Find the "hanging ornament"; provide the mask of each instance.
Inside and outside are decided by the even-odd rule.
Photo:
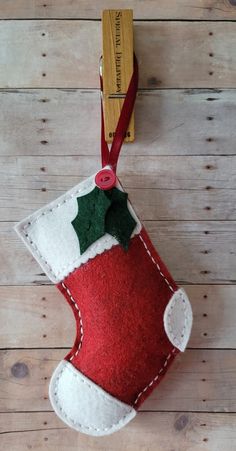
[[[139,407],[161,381],[178,353],[184,351],[189,339],[192,323],[192,310],[186,293],[178,287],[155,249],[144,227],[135,213],[115,173],[120,151],[133,109],[138,83],[138,64],[134,55],[134,70],[122,109],[112,145],[109,151],[104,135],[104,123],[102,110],[102,169],[51,203],[17,224],[16,230],[49,278],[61,291],[74,312],[77,332],[73,347],[55,369],[50,382],[49,395],[52,406],[59,417],[70,427],[86,434],[102,436],[117,431],[135,417]]]

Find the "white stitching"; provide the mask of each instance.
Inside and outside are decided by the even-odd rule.
[[[143,244],[146,250],[152,261],[158,269],[160,274],[164,279],[171,291],[174,293],[175,290],[172,287],[169,282],[161,271],[160,267],[152,255],[148,248],[146,243],[140,233],[139,237]]]
[[[170,309],[167,316],[168,325],[170,328],[170,332],[172,340],[177,342],[180,347],[184,339],[184,335],[186,330],[188,316],[187,318],[187,308],[185,299],[183,294],[180,290],[179,292],[176,292],[176,296]],[[180,297],[182,301],[182,305],[184,305],[183,309],[184,319],[184,324],[183,328],[181,332],[181,336],[182,340],[178,338],[174,335],[173,329],[170,322],[173,309],[176,303],[179,299],[179,297]]]
[[[85,184],[85,186],[82,188],[78,189],[71,194],[65,195],[64,199],[53,207],[46,209],[38,216],[32,220],[33,221],[27,223],[24,227],[25,228],[29,227],[28,226],[33,224],[37,222],[40,218],[42,216],[46,215],[54,210],[58,208],[62,205],[66,203],[78,194],[87,190],[87,189],[91,184],[91,188],[93,186],[92,181],[88,179],[86,184],[84,180],[84,182],[80,182]]]
[[[54,393],[55,401],[59,408],[60,412],[62,412],[64,416],[72,422],[74,426],[78,426],[82,428],[90,430],[103,431],[107,431],[118,424],[123,420],[131,413],[132,409],[131,409],[121,418],[120,418],[118,422],[113,424],[106,428],[97,428],[90,426],[86,426],[81,423],[75,421],[66,414],[59,402],[59,399],[57,395],[57,388],[62,374],[65,368],[69,369],[72,373],[74,377],[79,377],[70,367],[64,367],[57,376],[55,384]],[[70,291],[63,281],[61,284],[66,291],[78,312],[79,317],[80,321],[80,341],[77,349],[75,353],[71,356],[69,360],[72,361],[74,357],[78,354],[81,348],[84,335],[82,319],[80,310],[77,304]],[[80,380],[86,384],[90,388],[98,392],[99,396],[103,397],[107,402],[113,403],[113,401],[108,398],[105,394],[100,393],[100,391],[94,387],[81,377]],[[76,370],[78,368],[74,367]]]
[[[64,270],[68,269],[70,266],[78,261],[79,262],[81,256],[78,257],[72,261],[71,261],[69,265],[61,268],[61,270],[56,273],[54,272],[52,268],[47,261],[40,252],[36,244],[33,242],[28,233],[26,233],[24,229],[22,231],[26,238],[39,256],[42,261],[47,265],[48,269],[48,270],[53,276],[53,277],[57,279],[61,274],[63,274]],[[104,247],[102,251],[110,249],[114,246],[118,244],[116,243],[109,243],[109,242],[111,238],[110,236],[105,239],[104,240]],[[93,256],[88,258],[85,262],[93,258],[99,254],[99,252],[97,252],[97,248],[99,248],[99,243],[95,244],[93,244],[93,248],[95,253]],[[66,276],[67,276],[72,273],[77,266],[74,266],[71,270]],[[83,263],[82,261],[81,266]]]
[[[174,347],[171,352],[171,353],[169,353],[162,367],[159,371],[158,373],[153,379],[138,395],[133,404],[133,405],[137,404],[138,401],[141,396],[147,389],[151,387],[156,380],[158,380],[159,377],[162,372],[167,365],[172,353],[173,353],[174,353],[176,348]],[[81,336],[79,345],[77,350],[75,354],[73,354],[70,358],[71,361],[78,353],[81,348],[83,337],[83,328],[81,315],[77,305],[74,299],[71,294],[70,290],[66,287],[64,283],[62,281],[62,286],[64,287],[67,292],[70,298],[79,312]],[[151,254],[148,248],[146,243],[140,234],[139,237],[141,240],[148,254],[155,265],[158,269],[161,275],[162,276],[172,292],[174,292],[173,288],[171,286],[168,281],[165,277],[163,273],[161,272],[160,267]],[[119,423],[115,423],[108,428],[102,429],[100,430],[107,430],[114,426],[114,425]],[[92,427],[84,426],[81,424],[77,423],[80,427],[85,427],[89,429]],[[101,429],[91,428],[98,431]],[[67,417],[66,413],[63,411],[64,415]],[[74,420],[70,419],[73,423],[73,424],[77,425],[72,421]],[[121,418],[125,418],[128,414]],[[58,381],[59,379],[59,374],[58,376]],[[184,313],[186,310],[185,308]]]
[[[42,255],[39,250],[36,244],[33,242],[28,233],[27,234],[23,228],[22,231],[26,238],[29,242],[32,248],[35,249],[36,252],[44,263],[45,263],[48,268],[48,271],[55,277],[53,278],[58,278],[52,269],[52,268],[47,261]],[[27,227],[26,225],[24,228]],[[30,224],[29,222],[28,224]]]
[[[155,381],[158,380],[159,377],[161,373],[167,365],[172,353],[174,353],[176,348],[174,347],[167,357],[162,368],[160,369],[158,373],[150,383],[140,392],[135,400],[133,405],[137,404],[138,401],[140,397],[148,388],[152,386]],[[160,267],[152,255],[148,248],[146,243],[140,233],[139,237],[143,244],[147,252],[155,266],[158,268],[159,272],[167,284],[170,290],[174,293],[175,291],[172,287],[169,282],[161,271]]]
[[[167,366],[169,358],[171,357],[171,353],[174,353],[176,348],[174,347],[167,357],[164,363],[162,368],[160,369],[158,373],[150,383],[140,392],[135,400],[133,405],[137,404],[138,401],[140,397],[148,388],[152,386],[155,381],[159,378],[159,376],[166,366]],[[174,290],[169,283],[162,272],[161,271],[160,267],[151,254],[151,253],[148,248],[146,243],[140,233],[139,237],[141,240],[146,250],[152,261],[158,269],[161,275],[164,279],[171,291],[174,292]],[[77,307],[76,303],[71,294],[68,288],[67,288],[63,282],[62,281],[62,285],[66,290],[70,298],[75,305]],[[81,348],[82,340],[81,341],[78,348],[76,352],[73,356],[71,356],[70,360],[72,360],[75,355],[77,355],[80,349]],[[81,320],[82,322],[82,319],[80,315]],[[83,334],[82,337],[83,339]]]
[[[135,400],[133,405],[137,404],[138,401],[141,396],[146,390],[152,386],[155,381],[157,381],[161,373],[167,365],[168,363],[168,361],[173,353],[175,352],[175,346],[170,353],[168,355],[164,363],[162,368],[160,369],[158,373],[146,387],[140,392]]]
[[[82,183],[84,184],[83,188],[78,189],[74,192],[66,197],[66,195],[63,200],[47,210],[46,209],[38,216],[31,221],[29,221],[21,228],[22,232],[27,240],[38,255],[40,259],[44,262],[48,269],[48,272],[56,279],[63,275],[65,277],[64,271],[69,269],[73,265],[74,265],[66,276],[70,274],[78,267],[76,263],[80,263],[81,255],[72,260],[67,266],[61,267],[59,271],[55,272],[52,267],[44,257],[41,253],[35,242],[32,239],[29,234],[28,228],[32,225],[39,221],[41,217],[53,212],[53,211],[69,201],[78,194],[87,190],[90,185],[93,186],[91,179],[87,179]],[[102,251],[110,249],[119,243],[114,243],[108,242],[112,239],[109,235],[106,239],[104,239]],[[97,256],[100,252],[98,253],[99,243],[95,243],[92,247],[94,253],[84,262],[82,260],[81,264],[82,264],[93,258]],[[136,226],[140,227],[140,223],[138,221]],[[134,232],[134,234],[137,235],[138,231]]]
[[[63,415],[68,419],[76,426],[90,430],[103,431],[107,431],[118,424],[123,420],[132,412],[132,408],[122,417],[119,420],[119,421],[105,428],[96,428],[92,426],[86,426],[81,423],[77,422],[75,422],[72,418],[68,417],[67,413],[64,411],[59,401],[58,395],[58,391],[59,378],[60,380],[62,374],[65,369],[67,369],[72,372],[73,376],[77,378],[79,377],[79,375],[74,372],[69,366],[64,366],[57,376],[55,383],[53,392],[55,401]],[[110,399],[109,398],[104,392],[104,394],[100,392],[100,390],[90,384],[80,375],[80,379],[83,383],[84,383],[92,390],[96,391],[100,397],[104,398],[107,402],[114,403],[114,401]]]
[[[63,204],[65,204],[78,194],[87,190],[87,189],[90,185],[93,186],[92,181],[93,180],[87,179],[86,178],[84,182],[81,182],[85,185],[83,187],[78,189],[71,194],[65,195],[64,199],[53,207],[52,207],[47,210],[46,209],[38,216],[31,221],[28,221],[27,224],[22,227],[22,231],[26,238],[29,242],[30,244],[35,250],[38,255],[48,268],[48,271],[53,275],[54,279],[58,277],[64,272],[62,271],[69,268],[71,264],[75,263],[78,259],[74,259],[67,267],[62,268],[59,272],[55,273],[50,265],[40,252],[37,246],[32,240],[29,235],[26,231],[29,227],[30,226],[39,221],[40,218],[50,213],[54,210],[58,208]],[[72,273],[75,268],[75,267],[71,270]]]
[[[80,189],[71,194],[66,198],[64,198],[62,202],[51,208],[42,212],[39,216],[32,221],[27,223],[22,229],[23,232],[26,238],[47,266],[52,275],[56,278],[57,276],[52,269],[52,268],[46,260],[41,254],[36,244],[32,240],[29,236],[26,230],[29,226],[37,222],[41,216],[45,215],[52,212],[53,210],[59,208],[63,204],[67,203],[71,199],[84,190]],[[70,362],[78,354],[81,348],[84,334],[83,333],[83,325],[82,320],[81,313],[70,291],[62,281],[62,286],[66,291],[78,312],[80,324],[80,341],[77,349],[75,353],[70,357]],[[172,353],[174,353],[176,348],[174,347],[167,357],[162,368],[160,369],[158,373],[154,378],[138,395],[134,402],[134,406],[137,403],[140,397],[148,388],[152,386],[154,382],[158,379],[161,373],[167,365]],[[148,248],[146,243],[139,233],[139,237],[152,261],[158,269],[160,274],[163,278],[171,291],[174,293],[174,290],[162,272],[159,265],[155,260]],[[93,429],[98,431],[101,430],[105,431],[108,430],[115,425],[119,423],[122,419],[126,418],[128,414],[124,415],[118,422],[104,429],[100,429],[87,426],[85,426],[79,423],[75,423],[73,419],[69,418],[75,426],[76,425],[89,429]],[[64,415],[68,418],[67,414],[63,411],[61,406],[59,405],[58,398],[56,398],[56,401]],[[64,368],[57,377],[57,385],[58,385],[60,376],[64,370]],[[68,268],[69,266],[62,269],[57,273],[58,275],[62,273],[64,269]],[[183,330],[183,332],[186,327],[186,316],[185,319],[185,324]],[[73,264],[77,259],[76,259],[69,264]],[[184,313],[186,313],[186,309],[185,307]],[[56,397],[56,392],[54,394]],[[72,271],[75,269],[74,267]],[[168,316],[170,316],[170,312]]]
[[[80,310],[70,291],[66,285],[62,282],[61,284],[62,286],[66,291],[69,297],[73,303],[75,307],[78,312],[80,325],[80,341],[78,345],[78,347],[75,353],[73,353],[69,360],[72,361],[75,356],[77,356],[81,348],[84,335],[83,328],[83,324]]]

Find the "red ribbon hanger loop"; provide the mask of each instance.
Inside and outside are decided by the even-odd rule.
[[[105,139],[104,123],[103,102],[102,98],[103,88],[103,83],[101,71],[100,72],[101,103],[101,153],[102,167],[107,165],[111,166],[112,170],[116,173],[116,169],[121,147],[125,138],[126,132],[128,128],[134,105],[138,88],[138,65],[137,58],[134,52],[134,69],[125,98],[121,111],[110,150],[107,143]]]

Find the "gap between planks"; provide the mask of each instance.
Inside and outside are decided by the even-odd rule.
[[[76,21],[63,20],[35,21],[1,21],[0,32],[5,43],[6,50],[2,63],[5,69],[0,76],[1,87],[50,86],[71,87],[78,83],[78,87],[94,86],[99,87],[99,76],[93,69],[99,60],[101,52],[101,37],[100,22],[88,21],[79,21],[79,28]],[[235,22],[180,22],[176,21],[166,22],[141,21],[134,24],[136,51],[140,64],[140,87],[194,87],[198,85],[213,87],[223,86],[230,87],[234,85],[235,60],[232,51],[235,41]],[[96,45],[91,50],[89,35],[93,34]],[[25,53],[28,55],[27,65],[23,65]],[[159,59],[151,58],[158,51]],[[201,47],[201,52],[195,53],[196,47]],[[66,34],[66,40],[61,38]],[[227,64],[224,62],[227,54]],[[85,57],[89,52],[90,58]],[[148,39],[152,33],[152,40]],[[81,64],[82,60],[88,64]],[[186,45],[182,46],[183,39]],[[176,68],[170,71],[170,67]]]
[[[72,312],[61,293],[52,284],[42,286],[20,286],[0,287],[0,340],[4,345],[4,349],[36,349],[49,348],[53,349],[70,348],[74,340],[74,333],[75,324]],[[234,326],[236,322],[236,312],[234,301],[236,294],[236,285],[183,285],[191,301],[194,319],[192,332],[188,348],[195,349],[234,349],[236,340],[236,331]],[[14,312],[17,311],[17,328]],[[211,307],[214,301],[214,312]],[[16,334],[11,332],[16,329]],[[224,315],[220,315],[223,309]]]
[[[196,411],[203,412],[207,411],[230,412],[236,412],[236,390],[234,382],[236,359],[236,350],[198,350],[194,349],[178,355],[175,360],[170,370],[162,382],[141,407],[141,410],[156,411],[156,409],[163,411]],[[32,350],[0,351],[0,357],[2,364],[1,377],[4,396],[0,398],[0,410],[9,412],[13,410],[21,411],[32,410],[51,410],[48,395],[48,384],[52,373],[59,362],[67,354],[67,349],[49,349]],[[222,385],[222,376],[225,380]],[[32,399],[35,400],[32,406]]]
[[[134,20],[141,20],[157,19],[166,20],[231,20],[236,18],[235,0],[223,1],[225,0],[188,0],[188,2],[181,0],[160,0],[156,2],[145,0],[145,2],[127,0],[126,2],[120,2],[117,7],[133,8],[134,14]],[[62,0],[59,2],[56,0],[50,0],[50,4],[46,0],[43,2],[39,0],[34,1],[33,6],[26,0],[21,0],[19,3],[12,0],[6,0],[1,6],[0,11],[0,15],[2,19],[63,19],[77,18],[83,20],[100,20],[102,9],[114,8],[114,1],[104,0],[97,2],[90,0],[85,1],[81,0]]]

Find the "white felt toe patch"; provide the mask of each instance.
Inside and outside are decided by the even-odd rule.
[[[63,360],[57,367],[52,376],[49,388],[49,395],[52,406],[59,417],[67,424],[74,429],[87,434],[97,436],[101,436],[110,434],[120,429],[132,419],[133,419],[137,412],[130,406],[116,399],[86,377],[67,361]]]
[[[177,348],[181,351],[184,351],[186,347],[189,340],[190,335],[192,326],[192,310],[191,305],[187,296],[183,289],[178,289],[173,295],[170,300],[166,307],[164,314],[164,325],[165,331],[171,343]]]

